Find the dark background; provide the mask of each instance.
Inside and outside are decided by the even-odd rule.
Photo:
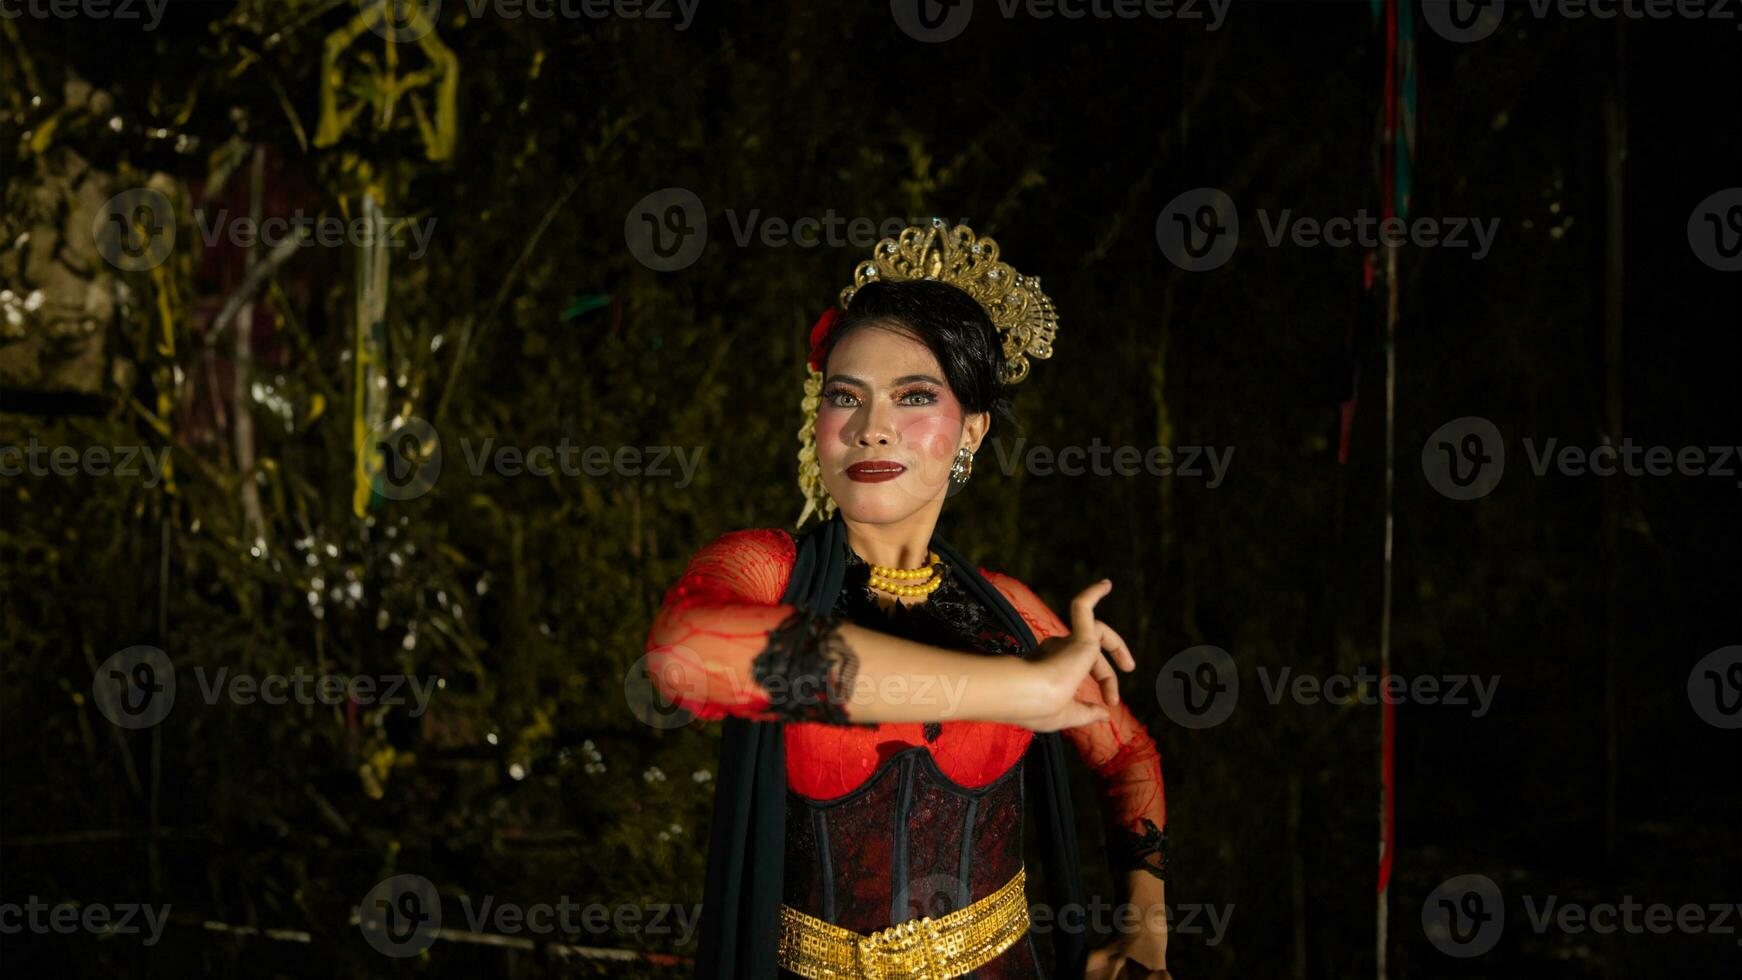
[[[869,249],[735,242],[747,217],[961,217],[1047,286],[1062,315],[1056,355],[1021,385],[1016,406],[1030,444],[1232,447],[1228,479],[1042,475],[988,465],[946,506],[940,533],[1060,607],[1089,580],[1113,577],[1102,611],[1139,653],[1125,695],[1162,747],[1176,902],[1233,907],[1225,937],[1175,933],[1169,962],[1176,977],[1374,976],[1379,708],[1265,701],[1258,670],[1330,675],[1377,667],[1385,567],[1385,286],[1361,287],[1366,248],[1267,246],[1256,211],[1326,218],[1376,212],[1385,35],[1368,2],[1236,3],[1223,21],[1004,18],[985,0],[959,38],[929,45],[902,33],[887,4],[700,4],[695,21],[474,16],[450,0],[437,23],[459,81],[449,116],[430,81],[383,110],[382,79],[428,67],[424,50],[363,32],[340,53],[330,87],[371,107],[320,139],[323,42],[358,14],[354,3],[173,3],[160,26],[85,16],[0,19],[0,270],[16,311],[0,335],[0,444],[172,447],[174,486],[118,476],[1,476],[0,902],[173,903],[165,937],[0,935],[2,961],[40,975],[679,975],[680,969],[565,955],[548,944],[693,955],[674,935],[629,930],[536,937],[522,949],[443,940],[413,959],[375,953],[349,917],[369,888],[397,873],[429,878],[454,928],[461,899],[645,906],[700,901],[718,726],[649,727],[628,706],[652,610],[697,547],[731,528],[791,526],[804,333]],[[1397,856],[1389,902],[1392,977],[1737,976],[1737,933],[1537,934],[1523,902],[1706,904],[1742,901],[1742,735],[1704,720],[1688,696],[1695,662],[1742,636],[1742,505],[1736,477],[1535,475],[1522,441],[1598,446],[1606,434],[1673,449],[1742,443],[1742,281],[1699,260],[1687,227],[1701,201],[1742,180],[1742,37],[1736,20],[1542,18],[1515,2],[1491,38],[1456,44],[1416,20],[1419,94],[1412,216],[1499,221],[1490,254],[1407,245],[1398,252],[1392,665],[1405,676],[1499,675],[1493,711],[1406,702],[1397,709]],[[391,249],[382,332],[358,347],[359,246],[304,248],[245,291],[246,249],[201,241],[192,211],[246,213],[255,192],[263,214],[357,215],[369,193],[387,214],[436,222],[427,255]],[[193,670],[442,676],[429,711],[201,702]],[[472,475],[460,445],[701,447],[693,484],[652,476]],[[444,445],[442,478],[422,496],[354,502],[356,433],[398,415],[427,420]],[[176,667],[181,699],[161,725],[135,732],[109,724],[91,701],[96,665],[138,643],[162,648]],[[88,229],[110,195],[148,185],[175,203],[179,237],[163,265],[131,273],[102,262]],[[1489,875],[1506,894],[1506,932],[1482,957],[1453,959],[1428,942],[1421,909],[1436,885],[1465,872]],[[1240,664],[1241,700],[1228,722],[1194,731],[1166,717],[1152,687],[1170,656],[1208,643]],[[1156,218],[1177,194],[1219,187],[1243,218],[1239,250],[1217,270],[1184,273],[1157,247]],[[1505,477],[1486,498],[1452,501],[1424,477],[1421,448],[1441,425],[1467,415],[1491,420],[1508,450]],[[639,201],[670,186],[704,201],[710,239],[693,265],[661,273],[636,260],[625,239]],[[1078,794],[1091,885],[1109,887],[1087,776]],[[248,344],[205,340],[230,296],[249,302]],[[385,391],[381,404],[357,406],[358,350]],[[1354,395],[1343,462],[1338,409]]]

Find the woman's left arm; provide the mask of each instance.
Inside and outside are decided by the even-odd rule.
[[[1137,912],[1137,926],[1090,955],[1086,977],[1090,980],[1121,977],[1171,978],[1166,969],[1167,921],[1164,905],[1167,870],[1166,803],[1159,753],[1150,734],[1121,698],[1120,703],[1108,706],[1108,720],[1061,731],[1094,773],[1105,804],[1104,815],[1115,873],[1122,873],[1126,899]],[[1070,632],[1061,619],[1023,583],[1009,576],[981,569],[982,574],[1004,593],[1031,628],[1037,641]],[[1099,685],[1090,676],[1079,689],[1077,700],[1104,705]],[[1128,924],[1132,918],[1120,915],[1114,921]]]

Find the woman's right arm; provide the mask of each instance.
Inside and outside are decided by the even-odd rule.
[[[973,720],[1008,722],[1046,731],[1106,719],[1105,707],[1073,701],[1077,684],[1091,669],[1089,653],[1080,646],[1067,663],[985,656],[930,646],[871,630],[832,615],[781,602],[796,552],[792,538],[779,529],[748,529],[724,534],[697,553],[665,596],[646,641],[647,669],[664,697],[706,720],[732,716],[763,720],[880,723]],[[1097,648],[1092,657],[1109,676]]]
[[[793,540],[780,529],[748,529],[724,534],[700,550],[666,593],[649,632],[645,647],[648,673],[663,696],[701,718],[716,719],[731,715],[762,719],[776,718],[768,693],[752,680],[752,664],[770,645],[770,638],[799,610],[780,601],[791,572],[795,551]]]

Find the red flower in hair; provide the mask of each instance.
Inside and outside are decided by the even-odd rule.
[[[809,337],[809,351],[807,362],[811,369],[818,370],[822,369],[823,344],[839,315],[838,309],[832,305],[819,318],[810,330]]]

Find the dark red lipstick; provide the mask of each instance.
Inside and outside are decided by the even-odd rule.
[[[846,469],[847,476],[856,481],[869,483],[881,482],[893,479],[905,472],[906,467],[892,461],[868,461],[853,464]]]

